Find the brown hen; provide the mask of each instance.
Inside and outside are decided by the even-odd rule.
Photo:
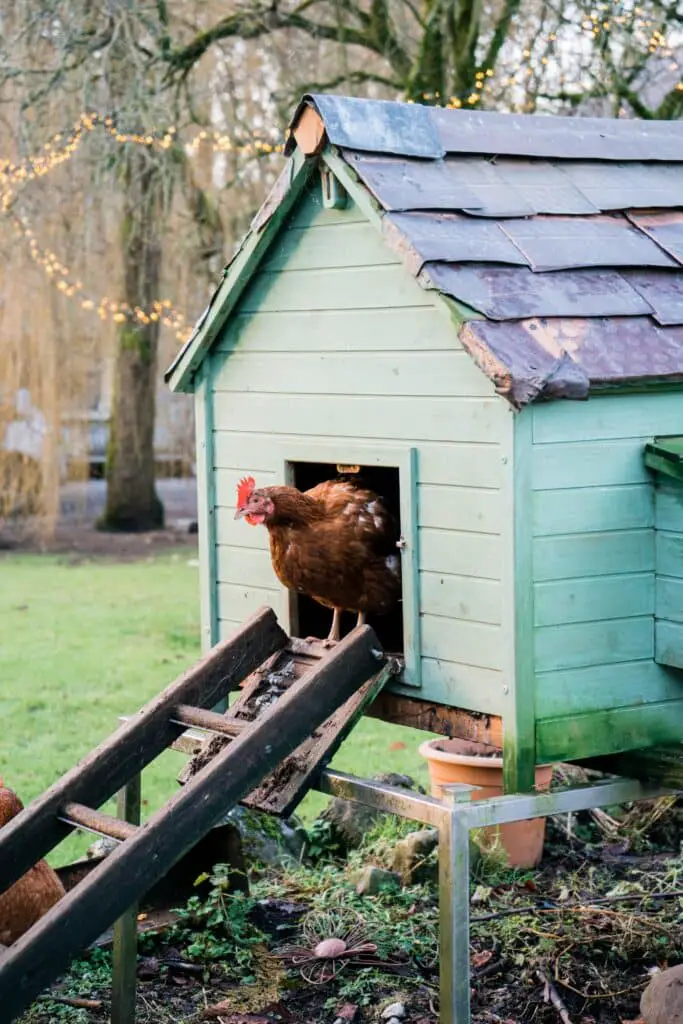
[[[56,873],[42,859],[8,889],[0,894],[0,945],[9,946],[16,941],[56,903],[66,894],[64,888]],[[23,808],[23,804],[13,791],[5,787],[0,778],[0,828],[13,819]]]
[[[292,591],[309,596],[322,605],[334,609],[332,626],[326,644],[336,643],[340,638],[341,614],[344,610],[358,613],[357,625],[363,625],[368,613],[381,614],[389,612],[401,598],[401,568],[397,545],[399,539],[396,523],[377,494],[346,481],[326,481],[304,492],[294,487],[278,486],[257,489],[252,477],[239,481],[236,518],[244,517],[250,525],[264,524],[268,530],[273,568],[283,585]]]

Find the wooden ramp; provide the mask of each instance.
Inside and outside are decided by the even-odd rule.
[[[240,801],[281,813],[290,811],[361,712],[393,671],[370,627],[360,627],[329,651],[289,639],[280,627],[272,610],[266,607],[139,712],[0,831],[0,892],[5,890],[79,825],[119,840],[120,845],[10,949],[0,961],[0,1000],[3,1021],[11,1022],[94,940],[152,887]],[[207,730],[217,736],[219,749],[201,749],[179,791],[142,826],[132,825],[96,810],[168,747],[188,728]],[[240,698],[226,716],[208,710],[247,680]]]

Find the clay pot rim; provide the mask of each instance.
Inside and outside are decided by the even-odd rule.
[[[487,754],[461,754],[437,749],[435,744],[444,742],[444,739],[438,738],[423,742],[418,749],[418,753],[427,760],[441,761],[443,763],[458,764],[471,767],[484,768],[488,767],[498,770],[503,768],[503,756],[491,756]],[[535,771],[553,767],[552,763],[535,765]]]

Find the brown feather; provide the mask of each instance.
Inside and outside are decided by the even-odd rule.
[[[64,887],[56,874],[45,861],[41,860],[7,890],[0,894],[0,944],[8,946],[15,942],[56,903],[65,895]],[[0,827],[4,826],[23,809],[22,803],[13,791],[4,787],[0,780]]]
[[[379,497],[371,491],[340,481],[326,481],[303,493],[292,487],[267,487],[256,493],[268,497],[273,505],[273,513],[266,517],[273,567],[283,585],[293,591],[308,595],[324,606],[356,612],[386,613],[398,602],[401,592],[400,559],[396,546],[398,535],[396,524]]]

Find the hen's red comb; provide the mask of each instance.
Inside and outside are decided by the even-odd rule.
[[[237,505],[238,509],[243,508],[247,503],[255,488],[255,481],[253,477],[246,477],[239,481],[237,489]]]

